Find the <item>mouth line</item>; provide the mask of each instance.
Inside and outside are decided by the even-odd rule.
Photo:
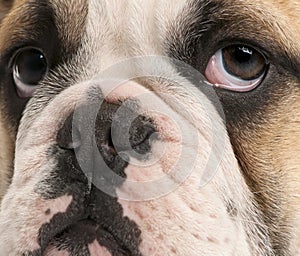
[[[49,246],[54,247],[59,250],[66,250],[71,253],[77,250],[86,248],[91,244],[97,241],[99,245],[105,247],[113,255],[132,255],[128,248],[116,237],[104,227],[97,223],[93,220],[88,217],[79,220],[69,225],[58,232],[51,238],[49,238],[49,241],[42,251],[42,256]]]

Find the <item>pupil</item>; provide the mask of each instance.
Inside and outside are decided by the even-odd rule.
[[[16,61],[16,69],[18,77],[24,84],[29,85],[35,86],[36,85],[42,80],[45,73],[46,73],[47,67],[46,61],[44,56],[39,51],[35,50],[28,50],[19,54]]]
[[[237,62],[243,64],[241,63],[246,63],[250,61],[253,55],[253,51],[251,49],[244,47],[236,47],[236,48],[233,53],[233,57],[235,58]]]

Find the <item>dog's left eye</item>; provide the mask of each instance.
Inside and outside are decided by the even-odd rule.
[[[240,92],[246,92],[250,91],[254,89],[261,84],[266,75],[268,68],[268,62],[264,55],[257,50],[251,47],[244,45],[230,45],[220,50],[212,56],[209,62],[205,72],[206,77],[209,82],[215,86],[223,88],[228,90]]]
[[[47,60],[44,54],[39,50],[35,48],[26,48],[17,52],[17,53],[13,59],[12,67],[13,77],[18,95],[23,98],[31,97],[40,82],[45,76],[48,70]]]

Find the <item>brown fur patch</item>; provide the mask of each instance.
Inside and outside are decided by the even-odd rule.
[[[3,19],[10,9],[12,7],[14,0],[0,0],[0,23],[2,19]]]
[[[285,250],[289,248],[294,256],[296,244],[300,239],[299,235],[300,225],[299,217],[300,213],[300,160],[299,156],[300,152],[300,116],[299,112],[300,106],[300,93],[299,88],[295,87],[294,89],[290,88],[290,97],[286,96],[272,105],[266,105],[265,120],[264,124],[255,126],[257,116],[253,116],[253,126],[244,126],[240,130],[232,124],[230,134],[239,160],[248,182],[264,214],[266,223],[268,223],[274,246],[277,251],[278,255],[284,255]]]
[[[3,101],[0,101],[0,139],[1,137],[0,144],[0,202],[7,189],[10,182],[10,179],[12,175],[14,148],[14,139],[12,134],[14,134],[9,131],[11,130],[8,126],[6,120],[3,115],[3,107],[2,105]],[[13,4],[14,0],[0,0],[0,28],[1,26],[1,22],[6,15],[9,11]],[[1,97],[3,95],[0,93]]]
[[[36,33],[35,29],[38,25],[40,21],[38,14],[37,9],[42,9],[47,5],[34,1],[18,0],[14,5],[12,9],[7,16],[3,21],[0,32],[1,33],[0,42],[0,54],[2,54],[4,50],[10,47],[10,46],[18,43],[18,41],[26,42],[32,40],[36,37]],[[28,31],[32,31],[32,33],[28,33]]]

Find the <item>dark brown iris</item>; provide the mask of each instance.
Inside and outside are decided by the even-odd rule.
[[[223,64],[226,71],[230,74],[243,80],[247,80],[247,81],[256,79],[262,76],[265,72],[267,68],[267,62],[264,56],[256,50],[250,47],[241,45],[235,45],[224,48],[222,51]]]

